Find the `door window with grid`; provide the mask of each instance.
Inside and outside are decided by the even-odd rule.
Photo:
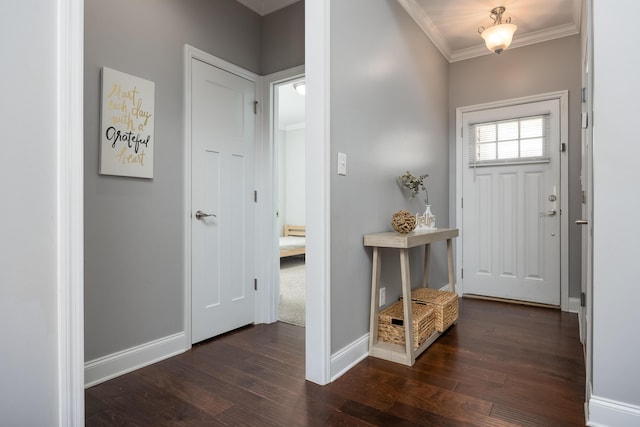
[[[549,114],[504,120],[471,124],[469,127],[471,139],[469,146],[469,166],[474,167],[507,164],[549,162]]]

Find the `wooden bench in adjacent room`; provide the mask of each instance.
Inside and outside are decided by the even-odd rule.
[[[286,224],[284,227],[284,237],[280,237],[279,243],[280,245],[280,258],[298,255],[304,255],[306,248],[305,242],[306,232],[305,226],[292,225]]]

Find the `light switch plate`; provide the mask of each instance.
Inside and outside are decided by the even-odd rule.
[[[345,153],[338,153],[338,160],[337,171],[338,175],[341,175],[346,176],[346,167],[347,157]]]

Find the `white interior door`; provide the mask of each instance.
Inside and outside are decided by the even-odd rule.
[[[587,27],[585,31],[586,37],[583,41],[583,70],[582,79],[584,94],[582,102],[582,145],[581,168],[582,216],[576,223],[582,228],[582,266],[581,289],[581,306],[579,311],[580,331],[580,337],[584,347],[586,375],[585,382],[585,401],[589,402],[591,398],[592,380],[592,355],[593,341],[592,337],[593,303],[593,130],[590,120],[593,116],[593,74],[592,70],[593,62],[592,48],[593,44],[592,13],[592,1],[587,1],[587,17],[583,23]]]
[[[192,59],[192,124],[192,307],[192,343],[197,342],[254,322],[255,315],[254,294],[254,210],[254,110],[255,90],[253,82],[196,59]]]
[[[583,125],[586,129],[583,131],[582,146],[581,185],[583,198],[582,211],[582,218],[576,221],[576,224],[582,227],[582,267],[581,290],[581,306],[579,311],[580,333],[580,338],[584,348],[585,354],[586,389],[585,393],[587,402],[591,399],[592,363],[592,350],[593,342],[592,338],[593,302],[593,182],[593,154],[592,143],[593,131],[588,124],[588,119],[591,115],[591,101],[588,101],[586,108]],[[591,100],[591,91],[587,97]]]
[[[463,293],[556,305],[560,305],[560,164],[559,160],[560,134],[560,101],[556,99],[525,104],[464,113],[462,117],[463,135],[462,189],[463,199],[462,213],[463,245]],[[527,119],[543,117],[548,150],[537,153],[535,134],[527,135]],[[496,135],[484,136],[485,127],[474,127],[479,124],[485,124],[491,129],[490,123],[495,123]],[[479,137],[481,142],[495,138],[495,144],[475,144]],[[512,131],[518,132],[519,143],[514,143]],[[525,154],[528,146],[536,155]]]

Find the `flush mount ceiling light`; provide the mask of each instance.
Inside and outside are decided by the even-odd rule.
[[[504,50],[508,48],[511,43],[514,34],[518,26],[511,24],[511,18],[509,17],[503,21],[502,16],[506,9],[503,5],[492,9],[490,15],[494,22],[493,25],[485,29],[485,27],[479,27],[478,30],[485,42],[488,49],[492,52],[499,54]]]
[[[306,94],[306,86],[305,81],[300,81],[293,84],[294,90],[299,94],[303,96]]]

